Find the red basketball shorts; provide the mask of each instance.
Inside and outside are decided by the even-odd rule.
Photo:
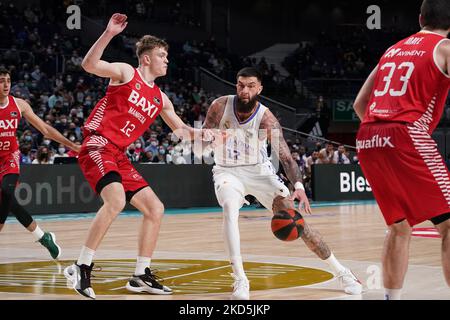
[[[373,123],[361,125],[357,135],[357,141],[358,157],[364,174],[371,186],[376,200],[388,226],[405,219],[413,226],[442,214],[450,212],[450,186],[449,173],[435,142],[427,132],[406,124],[396,123]]]
[[[2,157],[0,157],[0,184],[3,179],[4,176],[8,174],[19,174],[20,172],[20,152],[21,151],[17,150],[12,153],[6,156]]]
[[[95,192],[97,184],[104,176],[110,172],[117,172],[122,178],[122,182],[125,192],[131,191],[135,191],[149,185],[147,183],[132,165],[126,156],[123,150],[121,150],[102,136],[91,135],[86,137],[82,145],[80,153],[78,158],[78,162],[85,177]]]

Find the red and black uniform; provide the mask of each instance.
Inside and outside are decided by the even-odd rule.
[[[436,64],[436,51],[439,45],[448,39],[438,34],[422,31],[399,42],[387,50],[379,62],[373,89],[362,124],[357,135],[357,143],[358,155],[362,169],[371,186],[376,199],[388,226],[406,218],[411,226],[450,212],[450,183],[448,171],[431,135],[441,118],[450,86],[450,77]]]
[[[24,208],[18,204],[14,194],[18,182],[20,170],[20,153],[16,135],[21,116],[21,111],[14,97],[9,95],[6,106],[0,107],[0,180],[1,190],[0,213],[0,224],[4,224],[9,213],[12,212],[23,226],[27,227],[33,222],[32,218]]]
[[[20,153],[16,135],[17,130],[21,117],[21,112],[13,96],[8,96],[8,102],[4,107],[0,107],[0,184],[6,174],[19,174]]]
[[[155,84],[151,85],[146,82],[136,68],[133,78],[126,83],[118,85],[109,85],[105,96],[97,104],[87,120],[83,129],[84,139],[79,156],[79,163],[84,174],[93,189],[100,193],[98,182],[110,172],[117,172],[121,177],[122,183],[126,192],[133,192],[147,186],[146,182],[131,164],[125,153],[126,148],[143,134],[155,120],[163,108],[163,100],[161,91]]]

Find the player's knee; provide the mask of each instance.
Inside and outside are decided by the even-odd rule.
[[[159,220],[163,218],[164,213],[165,209],[164,204],[160,201],[158,201],[152,209],[152,214],[154,218]]]
[[[124,195],[120,196],[118,194],[118,196],[108,200],[104,205],[107,206],[108,210],[113,213],[116,214],[120,213],[125,207],[126,203],[126,200]]]
[[[225,201],[224,199],[222,206],[223,206],[224,216],[227,219],[234,217],[239,211],[239,204],[237,200],[235,199],[226,199]]]
[[[149,206],[145,208],[141,209],[144,219],[148,219],[154,221],[159,221],[162,219],[164,214],[165,208],[162,202],[158,200],[150,206]]]
[[[411,235],[412,229],[409,225],[406,220],[402,220],[402,221],[392,224],[389,228],[390,232],[393,236],[404,237],[408,237]]]

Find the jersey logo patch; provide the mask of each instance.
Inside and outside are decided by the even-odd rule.
[[[154,97],[153,101],[158,105],[162,104],[161,103],[161,101],[156,97]]]
[[[137,82],[135,86],[137,90],[140,90],[141,89],[141,85],[138,83]]]
[[[18,115],[19,114],[15,111],[14,111],[10,113],[11,117],[17,117]]]

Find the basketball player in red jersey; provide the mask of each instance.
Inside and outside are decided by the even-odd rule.
[[[143,36],[136,45],[139,64],[137,69],[126,63],[111,63],[101,60],[102,53],[113,37],[123,31],[127,24],[127,17],[122,14],[113,14],[105,31],[85,56],[82,66],[86,71],[101,77],[111,78],[105,97],[99,101],[84,125],[84,139],[79,157],[79,163],[84,174],[91,186],[100,196],[104,203],[98,212],[89,230],[87,238],[76,263],[66,268],[64,273],[78,293],[88,298],[95,299],[95,294],[90,282],[94,253],[112,222],[123,209],[127,200],[144,215],[139,234],[137,263],[134,274],[125,287],[130,291],[164,295],[173,293],[171,289],[159,283],[150,269],[151,258],[155,247],[164,211],[164,206],[156,195],[127,159],[125,152],[126,147],[138,139],[159,115],[177,135],[181,134],[183,139],[192,139],[196,130],[200,134],[205,131],[188,127],[175,113],[173,105],[166,95],[160,91],[154,82],[156,78],[166,75],[168,63],[168,46],[165,41],[149,35]]]
[[[384,245],[382,262],[383,268],[383,279],[386,299],[400,299],[404,280],[408,265],[409,246],[412,227],[429,219],[436,227],[442,237],[442,263],[447,284],[450,285],[450,185],[449,174],[444,162],[431,135],[440,120],[450,86],[450,42],[447,38],[450,31],[450,2],[446,0],[424,0],[421,8],[420,23],[422,30],[390,47],[382,57],[378,65],[370,75],[356,98],[354,108],[362,123],[357,136],[358,155],[362,169],[372,188],[376,199],[389,228]]]
[[[10,73],[5,69],[0,69],[0,174],[1,192],[0,215],[0,231],[1,231],[9,213],[12,212],[20,223],[49,251],[53,259],[57,259],[61,253],[61,249],[56,243],[56,236],[51,232],[43,232],[27,211],[18,203],[14,194],[19,178],[20,170],[19,165],[20,153],[16,135],[19,123],[22,116],[45,136],[65,145],[78,152],[80,148],[63,136],[56,130],[48,125],[35,114],[29,104],[24,100],[10,96],[11,82]]]

